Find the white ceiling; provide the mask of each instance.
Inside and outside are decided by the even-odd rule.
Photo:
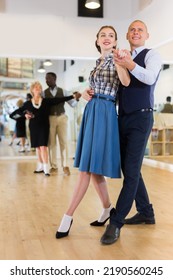
[[[78,0],[21,0],[0,0],[0,12],[5,13],[11,14],[42,15],[51,15],[69,17],[76,17],[77,15]],[[153,1],[151,0],[104,0],[104,17],[109,18],[123,19],[129,17],[143,9]],[[116,9],[112,9],[113,6]]]

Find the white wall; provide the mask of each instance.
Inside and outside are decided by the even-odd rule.
[[[51,16],[40,16],[32,15],[34,16],[14,15],[0,15],[0,26],[5,26],[5,28],[1,29],[1,37],[0,52],[1,56],[37,57],[59,58],[70,57],[81,58],[96,57],[97,53],[94,47],[94,42],[97,31],[104,24],[110,24],[115,25],[115,21],[111,20],[107,21],[99,19],[77,18],[67,18]],[[118,31],[124,27],[126,28],[127,24],[116,21],[116,27]],[[125,30],[121,33],[124,34]]]
[[[120,0],[122,1],[108,0],[104,0],[104,18],[86,18],[77,16],[77,0],[51,0],[47,1],[37,0],[6,0],[5,12],[0,15],[0,26],[6,27],[1,29],[1,37],[0,52],[1,56],[45,57],[56,58],[73,57],[77,58],[90,57],[96,57],[97,55],[96,49],[91,47],[94,45],[95,36],[100,26],[107,24],[114,25],[118,32],[119,42],[121,47],[126,44],[125,35],[127,28],[129,19],[131,19],[132,15],[138,11],[137,7],[133,12],[132,5],[133,1]]]
[[[128,25],[134,19],[138,18],[144,20],[149,27],[150,37],[147,44],[151,47],[166,43],[173,40],[173,30],[171,27],[173,24],[172,10],[173,10],[173,0],[129,0],[104,0],[104,18],[86,18],[77,16],[77,0],[51,0],[47,1],[39,0],[6,0],[5,10],[0,15],[1,37],[0,52],[1,56],[45,57],[56,58],[72,57],[79,58],[95,58],[97,55],[96,49],[92,47],[97,32],[101,25],[106,24],[112,24],[117,29],[120,47],[129,47],[125,37]]]
[[[69,59],[75,58],[79,61],[64,74],[60,69],[61,64],[57,65],[58,81],[59,85],[68,89],[72,89],[76,87],[82,87],[78,82],[77,78],[82,69],[86,69],[85,77],[87,77],[93,65],[87,64],[84,60],[80,61],[79,59],[96,59],[98,53],[94,45],[96,33],[100,27],[105,24],[114,25],[118,33],[118,43],[120,48],[128,47],[128,43],[126,40],[126,34],[127,28],[131,21],[135,19],[140,19],[145,21],[148,26],[150,35],[147,46],[152,47],[157,47],[169,41],[173,41],[173,18],[172,14],[173,8],[173,0],[128,0],[120,0],[122,1],[108,0],[104,0],[104,18],[102,19],[77,17],[77,0],[52,0],[46,1],[36,0],[6,0],[6,6],[4,12],[0,14],[1,37],[0,52],[0,56],[13,56],[39,58],[61,59],[62,64],[64,58]],[[158,104],[164,102],[167,95],[169,95],[173,88],[172,77],[172,68],[161,73],[155,92],[155,103]],[[45,88],[45,75],[43,74],[37,77]],[[143,4],[151,2],[147,7],[143,8]],[[172,48],[170,54],[170,59],[173,60]]]
[[[173,0],[167,0],[104,0],[104,19],[77,17],[77,0],[51,0],[47,1],[39,0],[5,0],[5,8],[1,10],[0,18],[1,34],[0,55],[4,56],[43,57],[57,58],[72,57],[78,58],[89,57],[95,57],[97,54],[92,45],[99,27],[104,24],[111,24],[115,26],[118,32],[119,43],[122,48],[128,46],[125,36],[129,23],[134,19],[138,18],[144,20],[147,24],[151,35],[148,43],[151,47],[166,43],[173,40],[173,19],[172,15],[173,7]]]

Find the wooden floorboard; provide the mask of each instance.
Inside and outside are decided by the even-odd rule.
[[[23,159],[7,158],[0,161],[0,229],[0,260],[7,260],[103,260],[173,260],[173,237],[172,233],[173,225],[173,205],[172,201],[173,193],[173,172],[153,167],[147,165],[143,165],[142,170],[149,193],[151,201],[154,206],[156,217],[156,225],[143,225],[129,226],[125,225],[121,231],[121,235],[118,241],[114,244],[110,246],[102,246],[99,241],[106,227],[96,228],[92,227],[88,224],[99,216],[101,209],[101,204],[91,183],[84,199],[76,211],[74,217],[74,221],[71,229],[70,234],[67,238],[56,240],[55,233],[58,225],[71,197],[77,177],[78,171],[72,167],[73,161],[70,162],[71,168],[71,176],[64,176],[61,168],[58,173],[46,178],[43,174],[32,174],[36,164],[36,157],[31,158],[23,157]],[[115,203],[121,188],[122,183],[122,179],[107,179],[109,191],[113,205]],[[129,215],[135,214],[134,204]],[[2,142],[0,148],[2,148]]]

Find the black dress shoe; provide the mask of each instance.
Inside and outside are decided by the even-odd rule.
[[[109,217],[102,222],[100,222],[97,220],[89,224],[92,226],[98,227],[102,226],[108,221],[110,217]]]
[[[45,176],[50,176],[50,173],[45,173]]]
[[[35,174],[44,173],[44,171],[42,170],[38,170],[40,171],[35,170],[34,172]]]
[[[154,216],[150,217],[146,217],[145,215],[138,213],[137,214],[130,218],[124,220],[124,224],[134,225],[139,224],[155,224],[155,220]]]
[[[108,224],[105,232],[101,238],[100,241],[103,245],[108,245],[112,244],[117,241],[120,235],[120,230],[117,226],[113,224],[109,224],[109,226]]]
[[[56,234],[56,238],[58,239],[68,236],[70,230],[73,220],[72,220],[69,228],[68,231],[64,232],[61,232],[57,231]]]

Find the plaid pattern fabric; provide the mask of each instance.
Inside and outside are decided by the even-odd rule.
[[[104,58],[104,61],[101,65],[101,58],[99,58],[96,62],[96,66],[93,71],[91,71],[89,79],[90,87],[93,89],[95,93],[100,94],[110,95],[114,97],[116,97],[116,95],[118,88],[120,82],[119,81],[118,75],[114,65],[113,56],[114,55],[110,54]]]

